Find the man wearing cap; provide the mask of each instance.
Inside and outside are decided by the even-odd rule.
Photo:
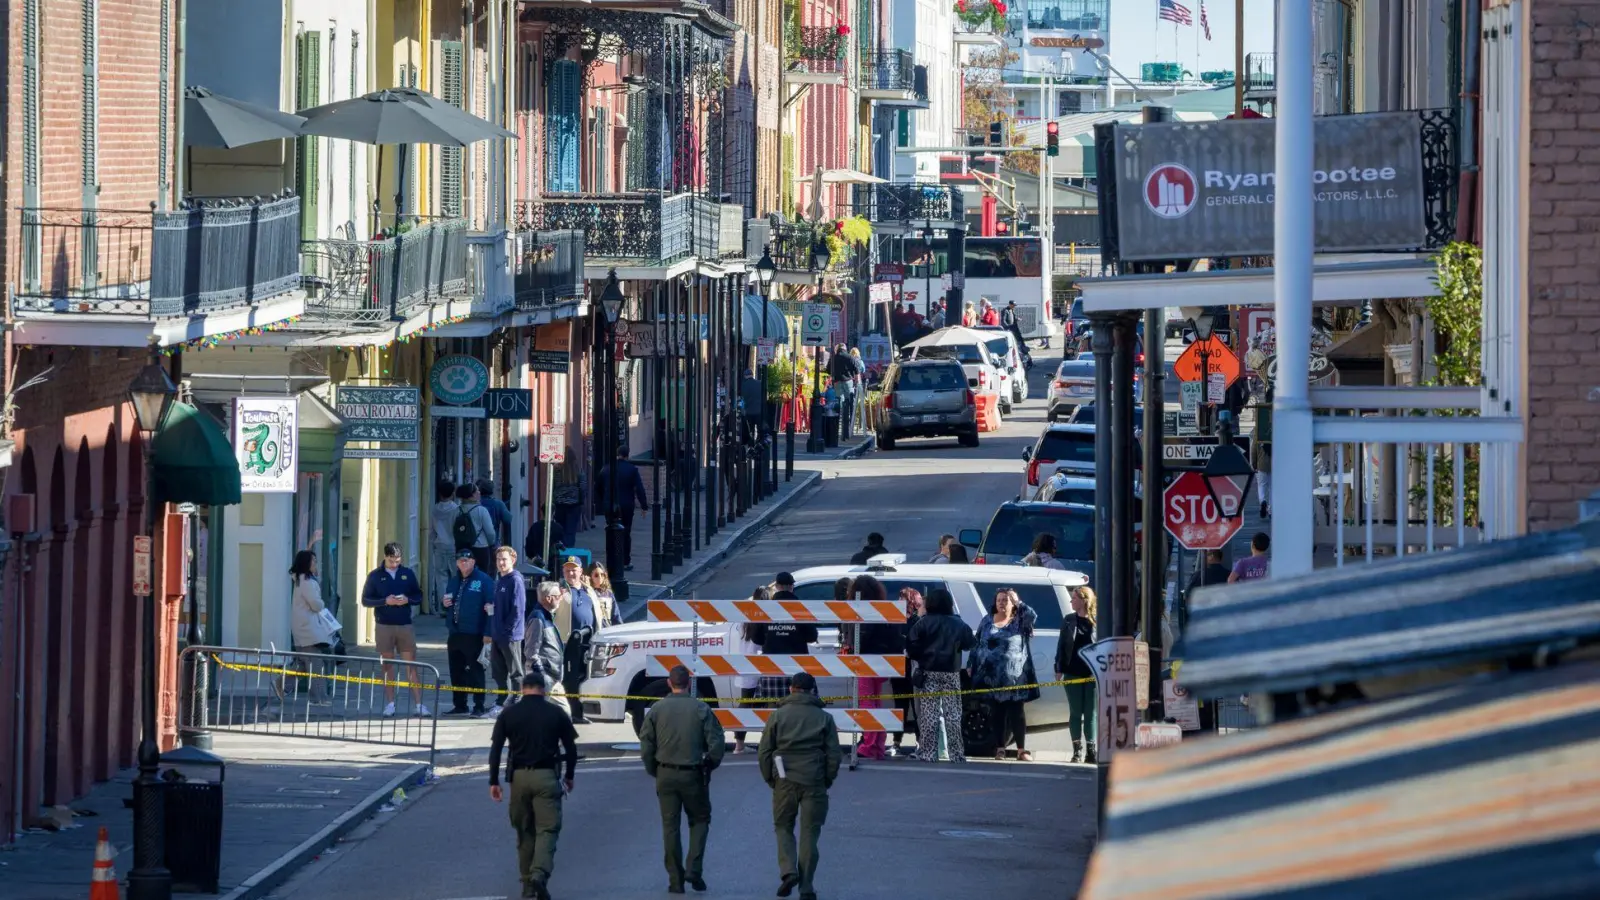
[[[500,764],[503,747],[509,743],[508,780],[510,784],[510,821],[517,835],[517,852],[523,897],[550,900],[547,884],[552,873],[557,842],[562,824],[563,797],[573,791],[576,759],[576,731],[567,716],[547,702],[521,702],[510,706],[494,723],[489,757],[490,797],[501,803]],[[520,678],[521,695],[527,700],[542,698],[545,687],[545,676],[533,671]],[[564,765],[564,777],[556,774]]]
[[[582,714],[581,701],[577,696],[586,677],[586,655],[598,622],[598,605],[584,576],[581,562],[574,556],[565,561],[562,572],[562,586],[566,590],[571,609],[571,623],[566,635],[565,653],[565,672],[562,682],[568,696],[568,702],[573,719],[580,724],[588,722]]]
[[[720,764],[725,750],[724,730],[709,706],[689,694],[692,677],[688,669],[678,664],[669,671],[668,681],[671,693],[648,709],[639,733],[641,758],[648,774],[654,779],[661,812],[665,867],[669,876],[668,893],[684,893],[685,882],[699,892],[708,889],[703,878],[703,861],[712,811],[709,783],[710,773]],[[685,861],[680,835],[681,819],[687,813],[690,827],[688,857]]]
[[[790,622],[758,624],[754,632],[752,641],[761,647],[762,655],[808,655],[809,645],[820,638],[817,626],[813,624]],[[758,683],[758,697],[770,699],[778,699],[788,695],[788,678],[781,676],[763,676]],[[793,575],[788,572],[779,572],[772,587],[772,600],[794,600],[798,598],[794,592],[795,582]]]
[[[469,698],[473,707],[470,713],[480,716],[485,713],[485,671],[480,659],[485,644],[492,644],[490,627],[496,585],[488,574],[477,569],[473,553],[469,548],[456,552],[456,572],[451,574],[441,599],[448,632],[447,651],[454,702],[447,715],[467,715]]]
[[[814,881],[819,856],[818,842],[828,811],[828,790],[838,776],[842,753],[836,724],[816,693],[816,679],[803,671],[790,678],[790,694],[769,717],[757,751],[761,776],[773,790],[773,813],[781,881],[776,895],[787,898],[798,885],[801,900],[816,900]],[[795,827],[798,818],[800,829],[797,849]]]

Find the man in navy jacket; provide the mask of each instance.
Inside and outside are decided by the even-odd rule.
[[[495,553],[497,572],[493,594],[493,612],[490,624],[491,664],[493,677],[504,696],[487,715],[496,716],[503,707],[515,702],[519,693],[524,668],[522,646],[526,605],[526,589],[523,577],[515,568],[518,553],[510,546],[500,546]]]
[[[402,564],[403,556],[400,546],[393,541],[384,546],[384,563],[369,574],[364,585],[361,599],[363,606],[373,609],[376,623],[375,633],[376,649],[380,657],[386,660],[398,658],[413,662],[416,657],[416,642],[412,619],[412,607],[421,605],[422,590],[415,572]],[[394,667],[386,662],[384,669],[386,705],[382,715],[389,717],[395,716]],[[414,687],[410,689],[415,704],[415,713],[420,716],[430,715],[430,711],[422,701],[419,689]]]
[[[457,552],[457,573],[452,574],[442,600],[448,629],[447,650],[452,685],[456,688],[453,695],[453,708],[446,714],[463,715],[468,713],[469,697],[472,702],[472,714],[480,716],[485,713],[485,671],[480,659],[484,645],[491,644],[490,624],[494,606],[495,580],[487,573],[477,570],[472,550],[466,549]]]

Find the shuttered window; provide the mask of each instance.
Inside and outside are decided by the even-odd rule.
[[[82,185],[85,189],[85,206],[89,206],[97,183],[98,131],[98,8],[97,0],[82,0],[82,67],[81,170]]]
[[[362,210],[358,200],[357,157],[357,141],[347,141],[348,155],[348,214],[350,218],[346,223],[349,227],[345,238],[354,239],[356,235],[354,221],[360,217]],[[360,52],[360,33],[352,30],[350,40],[350,59],[348,92],[347,96],[352,98],[358,95],[358,72],[363,62]]]
[[[581,117],[580,108],[580,76],[578,64],[570,60],[559,60],[552,67],[547,90],[547,160],[546,189],[552,192],[576,192],[580,190],[579,177],[579,148]]]
[[[457,217],[463,215],[463,149],[458,147],[440,147],[439,182],[441,213],[446,216]],[[440,45],[442,62],[439,77],[440,99],[457,107],[464,107],[464,94],[465,60],[462,42],[442,41]]]
[[[313,240],[318,236],[317,229],[319,206],[320,139],[312,135],[298,139],[296,153],[296,191],[301,199],[301,220],[302,240]],[[298,36],[296,44],[296,109],[304,109],[321,104],[321,63],[322,35],[321,31],[306,31]]]
[[[595,192],[606,193],[611,191],[610,178],[612,161],[611,152],[611,144],[612,128],[608,110],[604,107],[596,107],[594,111],[594,160],[592,185]]]

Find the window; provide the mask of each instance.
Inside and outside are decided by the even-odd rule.
[[[1019,599],[1037,614],[1035,629],[1060,629],[1063,619],[1061,604],[1055,584],[1020,584],[1008,583],[1002,580],[973,583],[985,612],[991,612],[996,593],[1002,588],[1009,588],[1017,593]]]
[[[1033,454],[1034,458],[1043,461],[1093,462],[1095,458],[1094,435],[1089,432],[1069,432],[1051,431],[1045,433],[1041,438],[1039,446]]]
[[[908,367],[901,369],[895,382],[894,389],[907,391],[922,390],[949,390],[962,389],[967,386],[965,375],[959,368],[948,365]]]
[[[983,353],[977,344],[968,345],[948,345],[932,347],[919,347],[916,351],[916,358],[923,359],[954,359],[964,364],[980,364],[986,362]]]
[[[301,227],[303,240],[313,240],[317,238],[319,187],[320,138],[307,136],[297,140],[296,157],[296,192],[302,203]],[[309,31],[299,34],[296,44],[296,109],[304,109],[321,104],[321,31]]]
[[[547,91],[547,155],[547,190],[554,192],[576,192],[580,190],[579,177],[579,158],[581,85],[579,65],[571,60],[563,59],[555,62],[551,69]]]
[[[441,213],[446,216],[455,217],[463,215],[463,151],[461,147],[440,147],[439,168],[439,182]],[[442,63],[438,81],[440,99],[457,107],[462,107],[465,98],[463,85],[465,60],[462,42],[454,41],[440,41]]]
[[[1092,561],[1094,557],[1094,514],[1092,510],[1063,507],[1024,510],[1014,507],[1001,507],[991,522],[982,547],[983,553],[1022,557],[1029,553],[1037,536],[1047,532],[1057,539],[1057,557],[1064,560]]]
[[[1093,379],[1095,375],[1095,364],[1088,362],[1064,362],[1058,367],[1057,378],[1076,378]]]

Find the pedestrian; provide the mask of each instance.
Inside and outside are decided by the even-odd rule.
[[[496,570],[491,604],[486,609],[492,619],[489,624],[491,673],[502,695],[486,714],[492,717],[501,714],[505,707],[515,703],[517,686],[524,671],[524,652],[526,605],[526,587],[522,575],[515,570],[517,552],[509,546],[501,546],[494,554]]]
[[[894,733],[891,753],[897,756],[902,755],[902,743],[906,732],[915,720],[915,704],[912,697],[912,682],[915,671],[915,663],[908,656],[906,677],[889,679],[890,692],[895,695],[894,706],[902,712],[902,730]],[[901,589],[898,595],[906,610],[906,621],[896,627],[900,633],[899,644],[904,649],[910,631],[922,614],[923,597],[916,588],[906,587]]]
[[[859,631],[859,642],[855,645],[854,652],[865,655],[902,656],[905,651],[905,636],[900,624],[864,624],[856,626]],[[870,575],[863,575],[854,579],[849,592],[849,600],[859,603],[888,601],[887,590],[878,579]],[[860,709],[881,709],[885,704],[879,699],[888,681],[882,677],[858,677],[857,686],[861,696]],[[866,759],[883,760],[887,755],[887,743],[884,732],[868,732],[863,734],[857,747],[858,755]]]
[[[946,315],[945,312],[945,301],[942,299],[935,303],[934,309],[929,321],[929,327],[936,331],[944,327]]]
[[[872,557],[890,552],[886,549],[884,536],[876,532],[871,532],[867,537],[865,547],[852,556],[850,565],[866,565]]]
[[[981,303],[982,309],[980,320],[981,324],[987,326],[996,326],[1000,324],[1000,318],[998,312],[987,298],[984,298]]]
[[[971,628],[955,614],[953,597],[947,589],[937,588],[929,591],[925,602],[926,612],[911,629],[907,638],[907,655],[915,661],[917,668],[913,688],[917,694],[918,758],[926,762],[935,762],[939,744],[939,728],[943,725],[951,762],[964,762],[960,674],[964,654],[975,646],[975,637]]]
[[[396,715],[395,699],[394,666],[388,661],[398,658],[414,663],[416,655],[416,643],[411,607],[420,606],[422,599],[420,584],[413,570],[403,565],[402,550],[398,543],[388,542],[383,547],[383,563],[367,575],[362,592],[362,605],[374,609],[375,627],[375,650],[384,662],[383,668],[386,705],[383,711],[385,718]],[[420,716],[430,715],[430,711],[421,698],[420,686],[408,680],[409,691],[414,703],[415,713]]]
[[[545,676],[545,697],[560,708],[570,718],[571,712],[561,680],[564,668],[564,644],[554,617],[563,600],[562,586],[550,580],[539,584],[536,590],[536,602],[525,622],[522,648],[525,671],[541,673]]]
[[[952,541],[947,550],[947,563],[952,564],[970,564],[970,558],[966,547],[957,541]]]
[[[1026,748],[1026,727],[1025,704],[1039,698],[1036,673],[1031,653],[1031,641],[1037,613],[1021,601],[1015,590],[1002,588],[996,592],[988,614],[980,622],[970,664],[974,689],[986,691],[984,697],[988,705],[996,744],[995,759],[1005,760],[1007,746],[1015,741],[1018,761],[1030,761],[1033,755]]]
[[[449,617],[442,607],[441,599],[455,573],[455,561],[457,549],[452,531],[460,503],[455,499],[455,485],[448,478],[438,482],[436,486],[436,500],[432,508],[430,518],[430,551],[428,572],[432,588],[431,599],[442,616]]]
[[[308,549],[297,552],[290,569],[292,588],[291,613],[291,636],[293,649],[302,653],[318,654],[321,658],[310,660],[308,667],[309,684],[308,689],[309,703],[314,706],[331,706],[328,696],[330,685],[320,677],[330,673],[333,660],[332,645],[336,629],[331,627],[317,577],[318,561],[316,554]]]
[[[452,537],[455,550],[471,550],[478,568],[486,572],[493,570],[493,552],[496,530],[490,513],[480,502],[480,491],[474,484],[464,483],[455,490],[459,506],[452,524]]]
[[[798,885],[801,900],[816,900],[815,877],[819,857],[818,840],[828,812],[828,792],[837,777],[842,755],[836,723],[816,693],[816,679],[803,671],[790,678],[790,693],[768,720],[757,751],[761,777],[773,789],[773,815],[781,880],[776,895],[787,898]],[[799,821],[799,843],[797,849],[795,827]]]
[[[1048,533],[1041,533],[1036,536],[1030,553],[1023,557],[1021,561],[1023,565],[1028,566],[1062,570],[1066,568],[1055,556],[1057,549],[1057,543],[1055,535]]]
[[[1092,589],[1086,586],[1074,589],[1071,598],[1072,620],[1061,628],[1054,666],[1056,679],[1072,682],[1064,685],[1069,709],[1068,727],[1073,746],[1072,763],[1097,761],[1096,703],[1097,695],[1092,668],[1079,652],[1095,642],[1096,596]]]
[[[773,583],[769,588],[772,600],[786,600],[799,599],[793,592],[796,585],[793,574],[785,571],[777,573]]]
[[[1255,481],[1260,517],[1264,519],[1270,518],[1271,506],[1272,441],[1274,389],[1270,385],[1266,388],[1263,401],[1256,406],[1255,427],[1252,434],[1251,446],[1252,464],[1256,471]],[[1335,489],[1342,490],[1342,484]]]
[[[977,323],[977,315],[973,302],[967,302],[964,307],[961,324],[965,327],[971,327]]]
[[[563,586],[571,609],[571,623],[566,636],[563,685],[574,722],[581,724],[588,723],[582,712],[581,701],[577,696],[586,677],[586,655],[598,622],[597,607],[592,587],[584,580],[581,563],[576,557],[569,557],[563,567]]]
[[[760,645],[762,655],[809,655],[809,645],[820,639],[816,624],[790,622],[762,623],[756,636],[756,643]],[[788,679],[784,676],[763,676],[758,686],[759,696],[766,699],[779,700],[787,696],[789,687]],[[770,597],[774,600],[794,600],[799,598],[793,593],[794,581],[793,575],[787,572],[779,572],[775,582],[776,589]]]
[[[632,569],[633,522],[636,503],[637,509],[647,511],[649,507],[642,477],[637,467],[627,459],[627,449],[619,445],[614,461],[602,469],[600,475],[599,496],[608,521],[620,521],[623,531],[624,568]],[[613,486],[617,496],[612,497]]]
[[[1178,625],[1180,632],[1187,627],[1190,598],[1193,592],[1200,587],[1225,584],[1230,581],[1231,570],[1224,562],[1224,552],[1219,549],[1205,550],[1203,568],[1194,575],[1179,600],[1178,609]]]
[[[494,652],[493,634],[496,582],[488,573],[478,570],[471,550],[462,550],[457,553],[456,571],[441,599],[447,626],[447,656],[453,693],[453,705],[446,715],[466,715],[470,713],[476,717],[486,714],[485,673],[481,658],[486,645]]]
[[[848,441],[853,436],[853,419],[857,395],[857,382],[859,371],[845,344],[839,343],[829,361],[827,373],[838,393],[839,404],[840,438]]]
[[[517,838],[517,853],[523,897],[551,900],[547,885],[553,871],[557,841],[561,829],[564,798],[575,789],[576,732],[570,720],[547,703],[526,702],[513,705],[494,723],[489,756],[490,798],[498,804],[504,797],[500,783],[502,749],[509,745],[506,780],[510,783],[509,817]],[[522,697],[530,699],[543,697],[546,681],[542,674],[530,671],[520,679]],[[558,776],[558,767],[564,767],[564,773]]]
[[[586,577],[596,608],[596,633],[612,626],[622,624],[619,606],[607,570],[603,564],[594,561],[588,570]]]
[[[564,533],[570,537],[579,533],[587,495],[588,467],[579,462],[585,458],[580,456],[572,446],[567,446],[562,464],[554,466],[555,481],[552,499],[555,521],[561,525]]]
[[[1020,322],[1017,312],[1017,305],[1015,300],[1009,300],[1004,311],[1000,314],[1000,324],[1010,332],[1016,340],[1020,355],[1026,353],[1026,344],[1020,328]]]
[[[524,548],[524,559],[542,569],[549,569],[552,561],[558,559],[567,546],[567,534],[563,524],[550,513],[548,518],[542,517],[531,525],[525,537]],[[549,529],[550,553],[545,553],[546,528],[548,522]]]
[[[1238,560],[1228,578],[1228,583],[1261,579],[1267,577],[1269,570],[1269,560],[1270,536],[1265,532],[1258,532],[1251,539],[1251,555]]]
[[[495,529],[495,544],[509,544],[512,521],[512,515],[509,507],[497,496],[495,483],[491,479],[485,478],[477,482],[481,504],[488,512]]]
[[[949,551],[950,545],[956,541],[955,535],[945,534],[940,538],[937,552],[928,560],[929,564],[946,564],[950,562],[949,555]]]
[[[712,771],[720,765],[725,751],[724,732],[711,707],[689,693],[692,677],[687,667],[676,665],[669,671],[668,682],[671,693],[648,709],[639,733],[640,753],[646,772],[654,779],[661,814],[665,865],[669,879],[668,893],[685,893],[685,882],[697,891],[708,890],[703,877],[703,863],[712,812],[709,784]],[[686,814],[689,822],[688,854],[686,859],[680,836],[681,821]]]
[[[759,655],[762,649],[758,640],[761,627],[758,623],[748,622],[742,626],[739,634],[738,653],[743,656],[752,656]],[[736,676],[736,686],[739,691],[740,702],[734,708],[748,708],[748,701],[760,695],[761,676],[751,675]],[[746,731],[735,731],[733,753],[742,754],[746,752]],[[750,600],[761,601],[769,599],[769,593],[765,587],[756,587],[752,593]]]

